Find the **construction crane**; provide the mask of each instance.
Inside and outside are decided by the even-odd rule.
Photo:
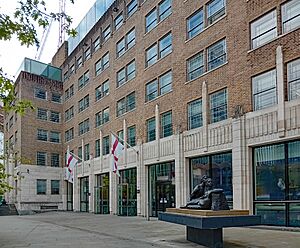
[[[40,43],[40,44],[37,50],[35,57],[36,60],[40,60],[41,56],[45,46],[46,42],[47,39],[52,25],[53,20],[51,18],[49,25],[44,29]]]

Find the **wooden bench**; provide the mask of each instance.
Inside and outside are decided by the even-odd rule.
[[[223,248],[223,227],[237,227],[252,226],[261,224],[261,217],[254,215],[249,215],[249,211],[245,210],[224,210],[220,211],[202,210],[180,209],[167,209],[167,212],[163,212],[159,213],[158,219],[164,221],[184,225],[186,226],[186,238],[190,241],[202,245],[213,248]]]

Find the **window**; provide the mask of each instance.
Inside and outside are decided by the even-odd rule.
[[[51,167],[59,167],[59,154],[55,153],[51,153]]]
[[[155,44],[146,50],[146,67],[147,67],[155,63],[156,63],[157,60],[162,58],[166,56],[170,53],[172,52],[172,33],[170,33],[158,41],[158,44]]]
[[[98,36],[95,41],[93,43],[93,49],[95,53],[98,49],[99,51],[100,45],[100,39]]]
[[[104,42],[108,40],[110,38],[111,34],[111,29],[109,25],[102,33],[103,41]]]
[[[124,36],[121,40],[120,39],[116,45],[117,57],[119,57],[123,55],[126,51],[135,45],[135,28],[134,28],[126,34],[125,37]]]
[[[47,130],[39,129],[37,131],[37,140],[42,141],[47,141],[48,139],[48,132]]]
[[[105,155],[109,154],[110,150],[109,152],[110,148],[109,150],[110,147],[109,145],[110,143],[109,136],[105,136],[107,137],[103,137],[103,148],[102,152],[104,156]]]
[[[172,10],[171,9],[172,0],[165,0],[163,1],[159,4],[158,9],[159,21],[162,21],[163,20],[170,15]]]
[[[225,15],[225,0],[213,0],[207,4],[207,23],[210,24],[214,23],[217,20],[222,16]]]
[[[253,100],[254,110],[258,110],[275,105],[277,103],[276,74],[276,70],[272,70],[272,71],[267,72],[252,78],[252,84]]]
[[[85,74],[78,79],[78,90],[82,89],[89,81],[89,72],[88,70]]]
[[[77,59],[76,63],[77,61],[76,65],[77,63],[77,68],[80,68],[81,67],[83,63],[82,58],[82,56],[81,56]]]
[[[96,62],[95,67],[95,75],[97,76],[102,72],[109,67],[109,53],[107,52],[103,57]]]
[[[197,78],[203,74],[204,72],[204,63],[203,52],[201,52],[188,59],[187,62],[187,80],[189,81]]]
[[[117,135],[120,143],[124,145],[124,132],[125,131],[121,130],[117,132]]]
[[[91,51],[90,47],[85,51],[84,55],[85,57],[85,61],[89,59],[90,57],[91,59]]]
[[[46,100],[46,91],[44,89],[36,88],[35,87],[34,92],[35,97],[41,99]]]
[[[200,10],[196,12],[191,16],[187,19],[187,31],[188,39],[190,39],[197,35],[203,30],[204,26],[203,10]]]
[[[263,16],[257,20],[252,23],[251,24],[251,40],[252,48],[255,48],[260,46],[266,43],[271,40],[277,36],[277,23],[276,10],[273,11]]]
[[[127,143],[131,146],[135,146],[136,144],[136,127],[134,126],[130,127],[127,130]]]
[[[82,146],[78,147],[78,156],[81,160],[82,158]]]
[[[289,96],[289,100],[293,100],[297,98],[300,98],[300,59],[298,59],[296,60],[291,62],[287,64],[287,70],[288,84]]]
[[[97,101],[104,97],[105,96],[109,94],[109,80],[106,80],[102,85],[98,86],[95,90],[95,100]]]
[[[136,12],[137,8],[137,0],[132,0],[127,6],[127,17],[129,17]]]
[[[60,187],[60,181],[58,180],[51,180],[51,194],[54,195],[59,195]]]
[[[89,119],[86,119],[86,120],[80,123],[79,124],[79,132],[78,134],[79,136],[89,131]]]
[[[72,85],[66,90],[65,91],[65,101],[72,97],[74,94],[74,85]]]
[[[48,118],[47,117],[47,110],[45,109],[38,108],[37,111],[37,119],[42,120],[46,120],[46,122]]]
[[[132,93],[123,98],[117,102],[117,116],[119,116],[134,109],[135,107],[135,92]]]
[[[200,99],[196,99],[198,100],[193,101],[188,104],[188,130],[200,127],[203,125],[202,112],[202,100]]]
[[[172,135],[173,134],[172,125],[172,110],[161,115],[161,138],[167,137]]]
[[[65,121],[68,121],[74,117],[74,106],[71,107],[67,110],[65,112]]]
[[[74,73],[75,69],[75,68],[74,64],[70,66],[70,71],[68,72],[70,72],[69,76],[70,76]]]
[[[135,60],[133,60],[133,61],[119,71],[117,73],[117,87],[121,86],[122,85],[126,82],[134,78],[135,76],[136,69],[135,66]]]
[[[50,112],[50,121],[53,122],[59,123],[60,121],[60,113],[59,112],[51,111]]]
[[[300,26],[300,4],[299,0],[291,0],[282,6],[282,17],[283,33],[289,32],[290,31]]]
[[[158,96],[163,95],[171,91],[172,89],[172,71],[170,71],[168,72],[156,79],[146,85],[146,101],[149,101],[154,99]]]
[[[102,125],[108,122],[109,120],[109,107],[95,114],[95,126],[97,127]]]
[[[46,184],[47,180],[45,179],[37,179],[36,190],[37,188],[37,193],[38,195],[42,194],[40,195],[45,195],[46,193]]]
[[[156,27],[157,23],[157,11],[155,7],[153,10],[146,15],[146,33],[150,31],[155,27]]]
[[[78,113],[79,113],[81,112],[89,107],[89,95],[87,95],[78,102]]]
[[[52,93],[52,102],[61,103],[61,94],[57,93]]]
[[[224,39],[216,43],[209,47],[207,51],[208,55],[208,71],[214,69],[223,64],[227,61],[226,48],[226,40]]]
[[[68,130],[65,132],[65,141],[67,142],[73,139],[74,137],[74,128],[72,128]]]
[[[116,30],[117,30],[122,26],[123,22],[123,13],[122,12],[114,19],[115,29]]]
[[[213,123],[227,119],[227,89],[223,89],[223,90],[216,92],[210,95],[210,109],[211,123]]]
[[[84,147],[84,161],[86,161],[90,159],[90,148],[89,144],[85,144]]]
[[[99,139],[95,141],[95,157],[100,157],[100,140]]]
[[[39,152],[38,150],[37,155],[37,165],[42,166],[46,166],[46,159],[47,153],[45,152]]]
[[[10,129],[13,125],[13,116],[11,116],[9,120],[9,127]]]
[[[55,143],[60,143],[60,134],[59,132],[51,131],[50,132],[50,136],[49,134],[50,138],[49,136],[49,141]]]

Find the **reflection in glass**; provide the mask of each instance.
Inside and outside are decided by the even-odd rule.
[[[289,207],[289,225],[292,226],[296,227],[300,227],[300,203],[296,203],[298,204],[290,204]]]
[[[300,200],[300,141],[295,141],[297,142],[292,142],[288,144],[288,162],[289,182],[289,199],[292,200]],[[300,218],[299,221],[300,223]]]
[[[260,215],[261,217],[261,222],[262,224],[273,225],[284,225],[286,224],[285,213],[285,205],[283,204],[277,203],[279,204],[256,204],[255,207],[255,214]]]
[[[89,177],[84,177],[80,179],[80,211],[83,212],[88,212],[89,210]]]
[[[209,177],[211,176],[209,170],[209,161],[208,157],[200,157],[191,160],[192,172],[192,187],[193,189],[196,185],[200,184],[200,180],[203,175],[208,175]]]

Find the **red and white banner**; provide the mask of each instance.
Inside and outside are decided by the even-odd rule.
[[[112,134],[111,136],[112,138],[112,144],[111,153],[113,158],[112,159],[112,168],[113,172],[119,176],[120,176],[118,169],[118,168],[117,164],[120,156],[121,156],[124,149],[124,145],[120,142],[116,136]]]
[[[67,152],[67,164],[65,170],[65,180],[70,181],[68,182],[73,183],[74,181],[74,170],[76,165],[78,161],[79,160],[75,158],[72,153],[69,152],[69,149]]]

